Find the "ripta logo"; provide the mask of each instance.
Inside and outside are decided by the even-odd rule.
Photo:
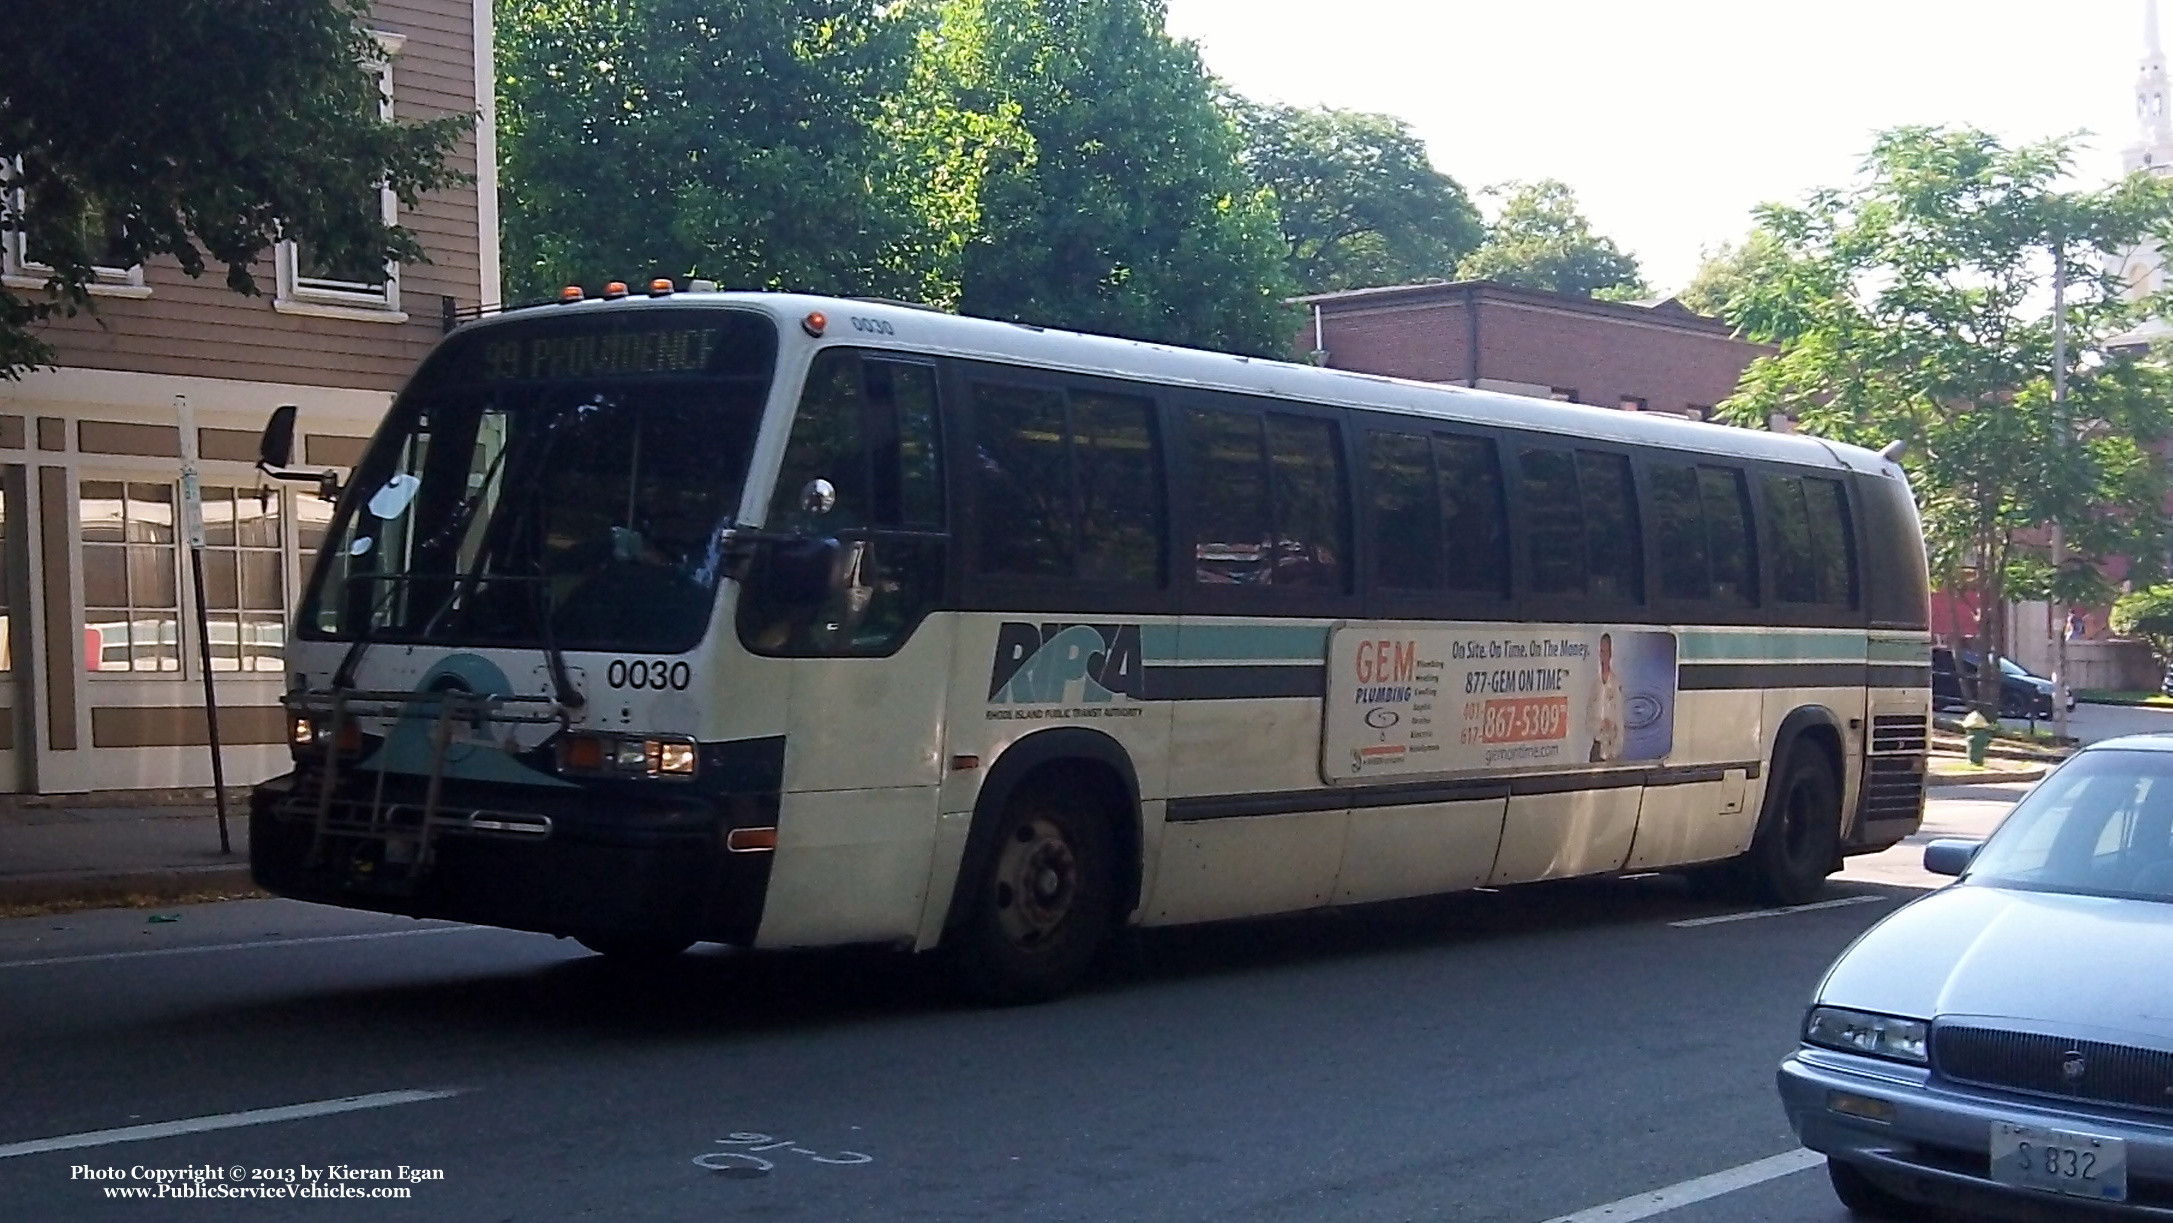
[[[1121,695],[1137,700],[1142,683],[1141,630],[1137,624],[1088,625],[1005,622],[1000,629],[992,667],[988,699],[991,704],[1105,703]]]

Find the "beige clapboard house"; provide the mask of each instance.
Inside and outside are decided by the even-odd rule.
[[[476,185],[439,192],[396,218],[418,234],[432,261],[383,270],[326,268],[289,244],[257,268],[261,297],[231,293],[217,268],[193,281],[169,260],[100,271],[95,315],[53,321],[41,334],[58,352],[58,365],[0,385],[0,691],[0,791],[46,793],[209,784],[197,623],[179,511],[183,402],[194,420],[206,519],[206,599],[228,783],[246,784],[284,767],[280,648],[288,612],[329,509],[308,486],[265,481],[253,469],[260,429],[276,405],[299,405],[296,465],[342,469],[352,462],[401,383],[455,315],[497,305],[499,287],[489,0],[378,0],[373,13],[389,116],[405,119],[480,112],[479,124],[454,157]],[[9,285],[42,286],[39,263],[18,234],[0,234]]]

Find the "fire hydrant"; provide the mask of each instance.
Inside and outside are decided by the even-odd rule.
[[[1995,724],[1984,716],[1981,710],[1972,709],[1960,724],[1965,732],[1967,747],[1967,758],[1970,764],[1977,766],[1984,765],[1987,750]]]

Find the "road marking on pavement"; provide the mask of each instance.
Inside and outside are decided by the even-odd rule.
[[[0,1145],[0,1159],[258,1125],[447,1098],[459,1094],[458,1090],[404,1090],[343,1098],[82,1133],[4,1145]]]
[[[1823,1155],[1800,1147],[1795,1150],[1548,1220],[1547,1223],[1630,1223],[1811,1168],[1823,1161]]]
[[[1845,897],[1793,906],[1772,908],[1675,921],[1667,924],[1675,928],[1688,928],[1793,914],[1797,913],[1891,900],[1891,897],[1872,894]]]
[[[487,930],[492,927],[449,925],[422,928],[352,934],[257,940],[246,942],[97,953],[5,961],[0,961],[0,970],[10,969],[256,949],[383,939]]]

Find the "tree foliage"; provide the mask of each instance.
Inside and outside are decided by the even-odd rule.
[[[1781,253],[1773,234],[1761,229],[1755,229],[1740,242],[1723,244],[1718,250],[1706,250],[1700,266],[1688,285],[1675,295],[1675,300],[1697,313],[1711,317],[1724,317],[1733,303],[1746,297],[1755,285],[1768,275]]]
[[[980,183],[978,225],[963,251],[959,302],[966,313],[1177,343],[1277,356],[1287,351],[1294,322],[1284,305],[1283,253],[1272,198],[1253,183],[1241,164],[1239,133],[1222,111],[1194,48],[1166,34],[1161,0],[950,0],[945,22],[975,30],[988,62],[966,107],[983,115],[1014,115],[1019,141],[995,152]]]
[[[884,124],[882,100],[899,95],[907,79],[915,27],[874,0],[502,0],[497,10],[505,266],[515,296],[541,295],[567,283],[703,276],[730,287],[886,295],[915,294],[925,280],[914,249],[924,229]]]
[[[2173,584],[2159,584],[2138,589],[2123,595],[2113,603],[2109,620],[2110,628],[2119,635],[2144,640],[2150,646],[2160,675],[2173,667]]]
[[[1727,317],[1779,351],[1754,361],[1723,412],[1743,424],[1763,424],[1774,412],[1795,416],[1806,431],[1877,448],[1900,439],[1924,516],[1932,574],[1943,585],[1973,589],[1982,608],[1999,609],[2009,597],[2069,596],[2087,585],[2091,562],[2125,553],[2147,579],[2163,554],[2165,476],[2151,449],[2173,428],[2173,389],[2161,365],[2133,359],[2108,343],[2165,303],[2125,301],[2116,268],[2123,252],[2173,225],[2173,193],[2162,180],[2139,174],[2095,192],[2060,191],[2071,161],[2073,141],[2055,140],[2010,149],[1983,131],[1912,128],[1882,133],[1854,186],[1816,192],[1801,206],[1770,205],[1759,209],[1759,238],[1772,248],[1753,278],[1727,300]],[[2065,410],[2054,408],[2051,279],[2056,250],[2067,272],[2068,392]],[[2043,528],[2055,520],[2065,527],[2069,573],[2053,572]],[[1996,624],[1982,623],[1979,635],[1996,640]]]
[[[1423,143],[1403,120],[1384,114],[1260,104],[1233,97],[1227,102],[1244,138],[1244,161],[1254,178],[1273,192],[1281,223],[1289,280],[1302,292],[1313,293],[1448,277],[1484,237],[1484,222],[1462,186],[1432,166]]]
[[[1530,183],[1508,183],[1487,190],[1503,198],[1502,207],[1478,249],[1461,261],[1457,273],[1460,278],[1493,280],[1514,285],[1588,297],[1635,298],[1647,293],[1636,259],[1618,248],[1611,239],[1596,234],[1579,209],[1572,189],[1558,180],[1548,179]]]
[[[53,356],[32,332],[40,320],[89,308],[96,266],[129,266],[169,255],[192,277],[223,263],[229,288],[254,294],[253,264],[278,240],[293,238],[334,267],[426,258],[411,232],[384,224],[378,194],[387,185],[409,207],[430,191],[462,181],[445,160],[473,117],[389,123],[379,120],[378,48],[367,30],[368,0],[16,0],[7,13],[7,70],[0,74],[0,163],[9,166],[12,191],[0,192],[0,228],[21,229],[37,261],[53,268],[42,291],[0,287],[0,377],[11,377]]]

